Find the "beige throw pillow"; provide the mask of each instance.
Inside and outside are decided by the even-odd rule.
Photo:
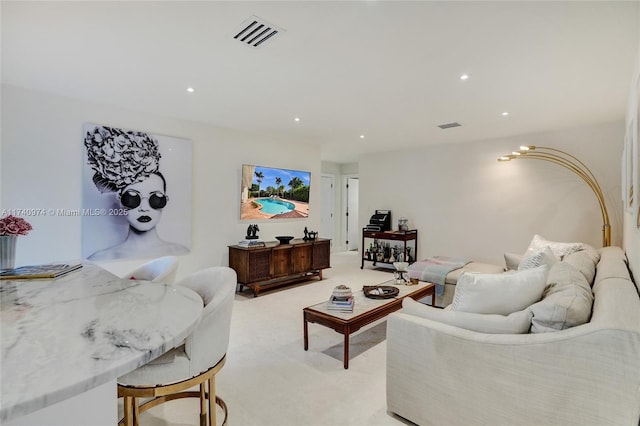
[[[580,271],[586,279],[590,286],[593,286],[596,270],[596,266],[600,258],[600,256],[596,249],[586,244],[585,243],[584,249],[566,256],[562,261],[568,263]]]
[[[528,307],[533,313],[531,332],[536,333],[560,330],[587,323],[590,319],[594,297],[589,284],[581,272],[568,263],[563,261],[554,265],[549,272],[547,280],[547,285],[541,301]]]
[[[435,308],[418,302],[410,298],[405,298],[403,301],[403,307],[402,312],[450,325],[477,332],[493,334],[519,334],[528,333],[531,325],[532,312],[527,309],[522,311],[512,313],[507,316],[502,315],[469,313]]]
[[[508,252],[504,252],[504,256],[506,268],[508,270],[517,270],[520,263],[523,259],[525,257],[521,254],[512,253]]]
[[[515,272],[510,272],[499,274],[478,274],[465,272],[461,275],[455,288],[452,306],[451,310],[475,313],[508,315],[514,312],[520,311],[540,300],[545,287],[548,270],[546,264],[538,267]]]

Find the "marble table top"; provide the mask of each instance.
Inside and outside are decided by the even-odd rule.
[[[193,291],[185,287],[121,279],[90,262],[83,262],[82,269],[53,280],[0,280],[0,422],[21,416],[76,395],[113,380],[135,369],[181,343],[198,323],[203,307],[202,299]]]

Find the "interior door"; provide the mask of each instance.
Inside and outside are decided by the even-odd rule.
[[[335,196],[334,187],[334,177],[329,175],[322,175],[322,189],[321,187],[322,206],[321,227],[319,237],[326,238],[333,240],[334,236],[334,229],[335,225],[334,218],[334,200]]]
[[[351,177],[347,179],[347,250],[357,250],[359,246],[360,229],[358,223],[359,188],[359,181],[357,177]]]

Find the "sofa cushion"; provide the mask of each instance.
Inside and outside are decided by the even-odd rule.
[[[555,242],[547,240],[543,237],[536,234],[533,238],[528,248],[527,252],[531,251],[535,252],[543,249],[547,246],[549,246],[555,255],[560,259],[567,255],[580,250],[583,248],[583,243],[575,242],[570,243],[562,242]]]
[[[570,264],[582,273],[585,277],[588,283],[593,286],[596,270],[596,266],[600,259],[600,255],[596,249],[586,244],[585,244],[583,250],[568,255],[562,260],[565,262]]]
[[[450,325],[478,332],[494,334],[519,334],[528,333],[531,324],[532,314],[528,309],[512,313],[508,315],[486,314],[481,314],[455,311],[448,309],[440,309],[425,305],[410,298],[405,298],[402,305],[403,307],[402,312]]]
[[[563,261],[552,266],[548,275],[546,287],[541,301],[528,307],[533,313],[531,333],[547,332],[565,329],[589,322],[594,298],[589,284],[583,274],[569,263]]]
[[[549,270],[547,265],[515,272],[509,272],[498,274],[462,273],[456,286],[451,310],[484,314],[495,314],[506,315],[519,311],[540,300],[545,287],[547,274]]]
[[[447,284],[456,284],[461,274],[465,272],[488,273],[500,273],[504,272],[504,268],[502,266],[498,265],[476,262],[472,261],[466,265],[461,268],[453,270],[446,275],[445,282]]]
[[[559,260],[552,251],[550,247],[548,245],[542,249],[537,251],[529,251],[519,264],[516,270],[521,270],[534,268],[542,265],[546,265],[549,267],[558,262]]]
[[[594,286],[600,282],[612,278],[616,278],[629,279],[630,276],[628,266],[628,261],[624,252],[620,247],[604,247],[599,250],[600,258],[597,269]],[[636,280],[636,286],[640,285],[640,280]],[[640,286],[638,289],[640,293]]]

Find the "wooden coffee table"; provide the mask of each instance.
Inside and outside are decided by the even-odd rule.
[[[327,309],[326,301],[307,307],[303,309],[304,331],[304,351],[308,350],[308,322],[317,323],[332,329],[344,335],[344,368],[348,370],[349,360],[349,336],[364,326],[384,317],[402,307],[402,301],[406,296],[417,300],[430,295],[435,299],[435,283],[420,282],[414,286],[397,285],[399,293],[395,298],[387,299],[377,299],[367,298],[361,289],[353,292],[355,301],[353,312],[342,312]],[[395,285],[393,280],[378,285]]]

